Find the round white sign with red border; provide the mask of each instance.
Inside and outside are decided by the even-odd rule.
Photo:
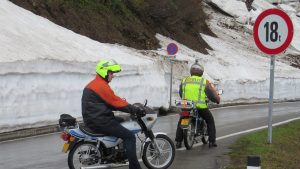
[[[253,32],[254,40],[258,48],[263,52],[267,54],[272,55],[278,54],[284,51],[290,44],[292,40],[294,31],[292,22],[290,18],[284,11],[274,8],[273,9],[269,9],[262,12],[257,18],[254,25]]]

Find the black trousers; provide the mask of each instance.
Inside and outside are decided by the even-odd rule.
[[[210,142],[215,142],[216,140],[216,131],[214,119],[212,115],[212,114],[209,109],[197,109],[200,116],[206,121],[208,129],[209,141]],[[180,117],[178,123],[176,132],[176,136],[175,141],[178,142],[182,142],[183,140],[183,131],[181,127],[180,126],[181,121],[182,117]]]
[[[96,132],[105,134],[110,136],[114,136],[120,138],[124,141],[124,146],[126,150],[126,154],[128,158],[129,162],[129,169],[141,169],[141,167],[138,161],[136,154],[136,138],[134,134],[130,131],[124,127],[120,124],[120,119],[117,118],[116,120],[112,120],[109,124],[100,128],[98,128],[95,130]]]

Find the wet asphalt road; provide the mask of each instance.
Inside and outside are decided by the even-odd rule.
[[[169,169],[182,169],[186,168],[193,169],[214,169],[221,168],[226,165],[229,159],[225,154],[229,151],[229,148],[240,135],[235,136],[222,139],[224,136],[242,131],[268,125],[268,104],[262,104],[260,105],[251,105],[213,109],[212,112],[214,116],[216,124],[218,141],[218,147],[209,149],[207,145],[202,145],[195,147],[189,151],[184,149],[176,151],[175,160]],[[67,154],[63,154],[61,151],[63,142],[59,137],[59,133],[56,133],[48,135],[13,141],[0,143],[0,168],[7,169],[67,169]],[[274,104],[273,111],[273,123],[282,121],[293,118],[300,117],[300,102],[288,102],[286,103],[282,103]],[[177,122],[179,115],[168,115],[170,116],[160,117],[157,123],[154,127],[154,131],[161,131],[167,133],[170,138],[174,140]],[[127,166],[120,169],[128,168]]]

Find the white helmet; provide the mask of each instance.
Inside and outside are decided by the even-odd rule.
[[[204,71],[203,65],[202,67],[199,63],[198,65],[198,60],[196,60],[194,64],[193,64],[190,69],[190,73],[193,77],[193,75],[200,76],[202,76]]]

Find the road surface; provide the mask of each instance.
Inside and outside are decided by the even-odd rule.
[[[233,144],[236,139],[242,135],[236,135],[233,133],[241,132],[250,129],[257,128],[263,126],[267,126],[268,122],[268,104],[260,104],[256,105],[248,105],[228,107],[213,109],[212,110],[215,120],[217,131],[218,148],[210,148],[206,145],[197,146],[190,150],[181,149],[176,151],[175,160],[169,169],[181,169],[185,168],[210,169],[222,168],[223,165],[227,163],[229,159],[225,154],[229,151],[229,146]],[[1,168],[10,169],[68,169],[67,162],[67,155],[61,152],[63,142],[59,137],[59,132],[47,135],[33,137],[24,139],[5,142],[0,143],[0,164]],[[287,102],[274,104],[273,111],[273,123],[274,123],[300,117],[300,102]],[[174,141],[178,116],[174,114],[168,116],[160,117],[154,128],[154,131],[161,131],[167,133],[170,138]]]

